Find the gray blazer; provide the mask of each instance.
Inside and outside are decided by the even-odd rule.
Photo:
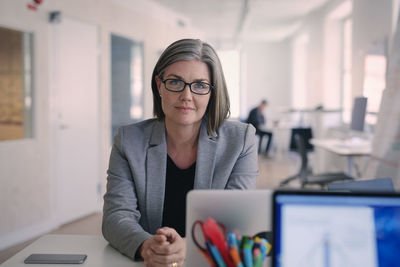
[[[166,176],[167,152],[165,133],[165,125],[163,120],[151,119],[139,123],[121,127],[114,139],[114,143],[111,153],[107,181],[107,191],[104,197],[102,231],[105,238],[110,244],[124,254],[134,259],[135,253],[141,243],[155,233],[157,229],[161,227]],[[200,130],[195,172],[194,189],[254,189],[258,172],[258,161],[254,127],[248,124],[226,120],[213,137],[208,135],[204,120]]]

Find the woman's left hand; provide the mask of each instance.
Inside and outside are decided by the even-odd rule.
[[[186,254],[186,239],[181,237],[173,228],[164,227],[157,230],[157,235],[166,237],[167,242],[159,243],[152,244],[149,253],[153,254],[148,256],[151,260],[150,265],[156,267],[174,267],[183,266],[185,260]]]

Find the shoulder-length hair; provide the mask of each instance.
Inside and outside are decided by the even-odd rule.
[[[153,106],[153,113],[157,118],[162,119],[165,117],[161,104],[161,98],[159,94],[156,82],[154,77],[158,76],[162,79],[164,72],[168,66],[178,61],[183,61],[198,60],[207,64],[210,72],[212,86],[210,98],[205,115],[207,123],[207,131],[209,135],[213,135],[222,124],[230,115],[230,102],[225,79],[220,61],[214,49],[209,44],[198,39],[182,39],[173,43],[167,47],[160,57],[153,71],[152,78]]]

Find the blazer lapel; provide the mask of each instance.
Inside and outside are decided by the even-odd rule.
[[[148,219],[150,233],[154,234],[157,229],[161,227],[164,201],[165,189],[166,171],[167,151],[165,135],[165,126],[164,121],[157,121],[154,126],[151,134],[149,148],[147,153],[146,168],[147,175],[146,194],[146,202],[147,212],[149,220]]]
[[[209,136],[207,132],[206,121],[204,120],[201,126],[199,138],[198,149],[196,163],[196,171],[194,185],[194,189],[211,189],[214,170],[217,146],[217,141],[218,135],[213,136]]]

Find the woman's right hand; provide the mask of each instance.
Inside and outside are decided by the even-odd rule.
[[[157,234],[146,240],[142,244],[141,251],[141,255],[147,267],[174,267],[183,266],[184,261],[186,252],[186,240],[180,237],[178,233],[172,228],[165,227],[157,230]]]
[[[146,240],[143,242],[140,250],[140,254],[144,261],[146,267],[152,267],[156,266],[153,258],[155,253],[152,248],[153,246],[158,245],[168,244],[168,242],[165,236],[159,235],[155,235],[150,238]]]

